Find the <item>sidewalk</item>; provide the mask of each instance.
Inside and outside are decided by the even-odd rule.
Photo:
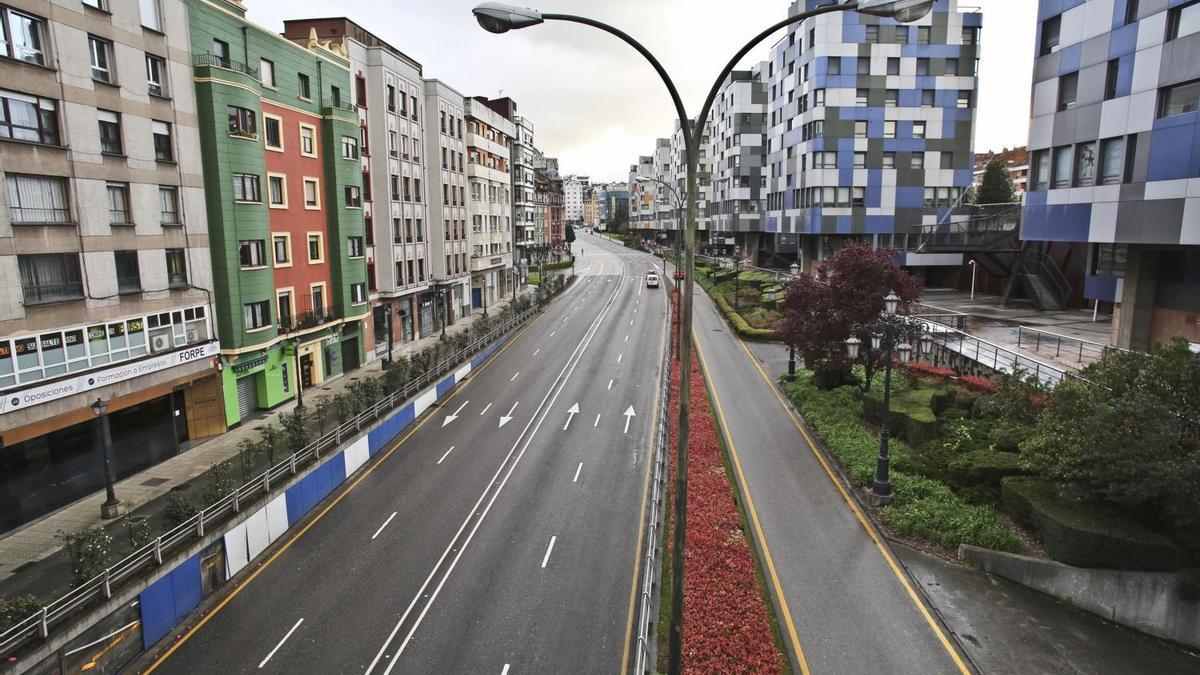
[[[1094,322],[1092,310],[1039,311],[1028,306],[1005,307],[1001,297],[977,294],[973,302],[968,293],[952,289],[926,288],[920,302],[930,306],[970,314],[965,331],[981,339],[1037,360],[1075,371],[1096,359],[1100,350],[1091,348],[1085,349],[1080,360],[1078,351],[1071,353],[1070,346],[1078,347],[1078,343],[1067,343],[1057,355],[1053,337],[1043,334],[1041,346],[1027,344],[1028,333],[1018,342],[1019,327],[1023,326],[1101,345],[1109,345],[1111,316],[1099,315]]]
[[[56,535],[60,532],[76,532],[99,525],[120,522],[101,520],[99,507],[105,499],[105,491],[100,491],[0,537],[0,597],[31,593],[48,600],[60,590],[65,590],[71,579],[69,559]],[[115,492],[129,514],[154,516],[162,512],[170,495],[187,493],[193,481],[218,464],[238,455],[238,444],[245,438],[258,436],[258,429],[265,424],[278,422],[279,415],[295,409],[294,399],[270,411],[263,411],[226,433],[203,440],[163,462],[116,483]],[[362,367],[304,392],[305,406],[311,406],[321,399],[335,396],[356,381],[381,371],[384,358],[376,358]],[[393,356],[398,358],[416,353],[437,342],[441,333],[394,347]],[[474,318],[482,315],[482,309],[446,328],[447,336],[456,335],[467,329]],[[488,307],[489,313],[501,311],[511,300],[506,298]]]

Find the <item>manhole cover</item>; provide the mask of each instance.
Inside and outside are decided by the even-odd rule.
[[[182,484],[172,487],[170,491],[177,492],[185,491],[190,488],[190,481]]]
[[[155,487],[163,484],[168,482],[168,479],[159,477],[152,477],[142,482],[140,485],[150,487]]]

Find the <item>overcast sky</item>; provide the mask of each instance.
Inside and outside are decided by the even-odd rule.
[[[279,32],[285,18],[329,17],[333,7],[423,64],[425,76],[443,79],[467,96],[511,96],[535,127],[535,143],[546,155],[559,157],[562,172],[589,175],[595,180],[626,180],[629,165],[653,151],[655,138],[669,136],[676,116],[671,101],[652,68],[634,51],[616,38],[585,26],[557,22],[496,36],[480,30],[470,11],[476,0],[251,0],[243,0],[253,21]],[[734,3],[709,0],[548,0],[537,8],[549,12],[585,14],[621,28],[646,45],[663,64],[679,88],[690,116],[696,114],[715,76],[730,56],[759,30],[786,17],[787,0],[739,0]],[[1036,3],[1031,0],[962,0],[959,9],[980,8],[984,11],[978,120],[975,145],[977,152],[1025,144],[1027,139]],[[773,38],[751,53],[745,64],[766,59]]]

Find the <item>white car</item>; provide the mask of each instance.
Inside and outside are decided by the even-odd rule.
[[[649,272],[646,276],[646,286],[650,288],[658,288],[660,283],[658,274],[654,272]]]

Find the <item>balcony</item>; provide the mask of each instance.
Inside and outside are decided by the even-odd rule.
[[[295,299],[296,315],[280,314],[278,322],[278,332],[283,335],[310,330],[335,321],[345,315],[340,305],[314,304],[311,298],[303,296]],[[290,307],[284,309],[290,312]]]
[[[259,76],[258,70],[246,64],[209,53],[193,54],[193,67],[200,67],[204,66],[215,67],[230,70],[244,74],[257,80]]]
[[[65,224],[70,224],[70,214],[68,208],[9,207],[9,221],[15,225]]]

